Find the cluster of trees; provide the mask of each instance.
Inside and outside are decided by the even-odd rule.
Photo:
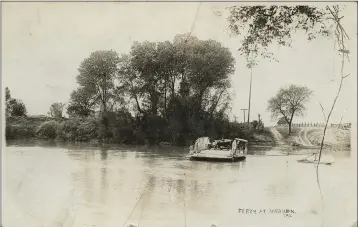
[[[121,55],[112,50],[102,50],[91,53],[79,66],[79,73],[76,78],[79,87],[71,93],[70,100],[67,111],[70,118],[91,118],[95,116],[100,120],[99,129],[99,139],[110,140],[122,135],[128,138],[155,143],[162,141],[169,141],[175,144],[182,144],[189,140],[193,140],[200,136],[208,135],[214,138],[228,136],[232,131],[233,124],[228,121],[227,113],[230,109],[230,95],[228,91],[230,84],[229,76],[234,72],[234,59],[229,49],[222,46],[219,42],[211,40],[201,40],[185,34],[175,36],[174,41],[156,42],[134,42],[129,53]],[[241,130],[236,129],[237,134]]]
[[[228,113],[230,109],[230,76],[234,71],[235,61],[229,49],[222,46],[219,42],[211,40],[202,40],[186,34],[175,36],[174,41],[156,42],[134,42],[129,53],[121,55],[112,50],[102,50],[93,52],[81,62],[76,79],[79,87],[71,93],[69,102],[66,108],[64,103],[52,103],[48,115],[52,118],[42,123],[37,127],[31,127],[30,134],[40,138],[86,141],[97,139],[104,142],[133,143],[149,143],[154,144],[164,141],[179,145],[183,145],[191,142],[200,136],[209,136],[213,138],[232,137],[240,137],[248,139],[254,130],[259,131],[263,129],[263,123],[259,120],[249,124],[241,124],[229,121]],[[63,118],[63,113],[66,109],[70,119]],[[18,105],[26,109],[22,103],[17,101]],[[12,130],[10,126],[7,131],[11,134]]]

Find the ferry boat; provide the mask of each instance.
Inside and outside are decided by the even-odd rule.
[[[209,137],[202,137],[197,139],[194,145],[190,146],[189,151],[189,160],[204,161],[227,162],[234,162],[239,161],[247,159],[246,158],[248,148],[248,141],[240,138],[215,140],[212,143]]]

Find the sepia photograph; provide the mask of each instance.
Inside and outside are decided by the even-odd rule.
[[[119,2],[22,2],[1,2],[1,78],[2,84],[1,227],[357,227],[357,2],[177,2],[173,1]]]

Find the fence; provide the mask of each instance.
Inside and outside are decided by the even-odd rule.
[[[325,123],[292,123],[292,127],[308,127],[323,128],[325,127]],[[344,129],[351,128],[351,123],[346,123],[342,124],[329,124],[328,127],[333,128],[340,128]],[[288,124],[280,124],[282,125],[278,125],[278,127],[288,127]]]

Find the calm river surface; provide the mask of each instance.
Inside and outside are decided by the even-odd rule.
[[[120,227],[131,224],[143,227],[209,227],[213,224],[219,227],[317,227],[322,223],[321,201],[316,179],[315,165],[296,162],[305,155],[288,155],[287,151],[271,149],[262,151],[252,148],[246,161],[235,163],[214,163],[189,161],[185,157],[187,149],[170,148],[94,147],[87,145],[47,146],[41,145],[28,145],[15,143],[6,147],[2,157],[3,179],[3,227]],[[325,227],[350,227],[356,220],[357,183],[356,156],[340,152],[335,154],[335,163],[330,166],[321,166],[319,174],[323,198],[323,222]],[[269,209],[290,209],[294,211],[289,218],[280,213],[270,213]],[[255,209],[257,214],[243,213],[240,209]],[[311,151],[303,150],[295,152],[306,154]]]

